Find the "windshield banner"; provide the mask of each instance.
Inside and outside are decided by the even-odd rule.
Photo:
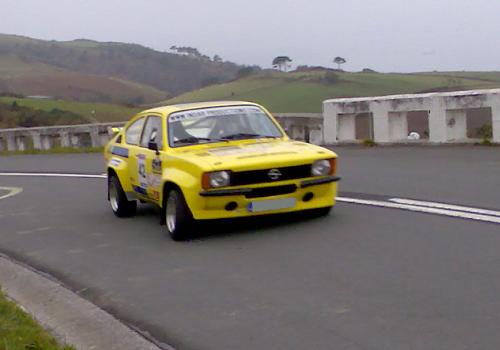
[[[232,115],[237,115],[253,113],[263,113],[258,107],[250,106],[241,106],[239,107],[228,107],[214,108],[200,109],[194,110],[175,113],[171,114],[168,119],[169,123],[187,120],[200,119],[208,117],[212,117]]]

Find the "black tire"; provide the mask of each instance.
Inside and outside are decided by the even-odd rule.
[[[135,214],[137,206],[137,201],[128,201],[118,178],[114,175],[108,178],[108,198],[110,202],[111,208],[113,212],[116,216],[121,218],[133,216]]]
[[[177,189],[172,189],[165,194],[163,210],[167,231],[171,238],[175,241],[182,241],[191,237],[191,231],[193,227],[194,221],[192,214],[187,204],[181,191]]]

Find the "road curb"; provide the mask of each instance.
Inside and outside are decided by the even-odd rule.
[[[133,330],[108,313],[56,282],[31,269],[13,261],[6,256],[0,255],[0,284],[5,294],[19,304],[43,326],[48,329],[59,339],[66,343],[74,345],[77,349],[86,350],[173,350],[173,348],[163,346],[161,348],[149,341],[137,332]]]

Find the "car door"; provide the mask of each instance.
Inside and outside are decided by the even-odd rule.
[[[129,150],[128,171],[129,178],[135,193],[139,198],[144,198],[147,194],[143,186],[145,183],[144,158],[140,142],[144,124],[146,118],[142,115],[130,124],[125,131],[125,142]]]
[[[149,115],[146,120],[143,131],[140,144],[141,148],[140,161],[143,166],[144,173],[139,175],[146,186],[143,187],[149,200],[154,202],[158,202],[160,198],[160,191],[162,175],[162,155],[164,143],[163,137],[164,133],[163,118],[157,115]]]

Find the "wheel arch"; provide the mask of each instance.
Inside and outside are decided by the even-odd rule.
[[[110,200],[109,189],[109,183],[110,179],[114,176],[118,178],[119,181],[119,178],[116,172],[113,168],[109,167],[107,169],[107,186],[108,184],[107,197],[108,201]]]
[[[170,190],[175,189],[179,190],[183,195],[184,197],[184,194],[180,186],[175,183],[175,182],[168,180],[169,181],[165,181],[162,188],[162,193],[161,206],[163,207],[165,203],[166,197],[166,195]]]

